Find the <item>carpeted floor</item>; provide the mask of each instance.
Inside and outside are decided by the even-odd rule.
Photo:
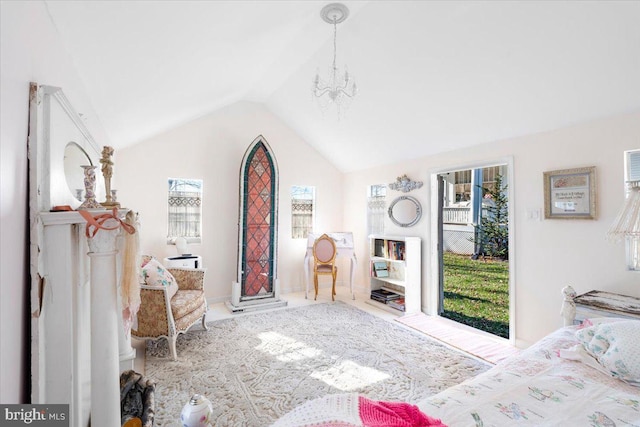
[[[177,343],[178,361],[171,361],[165,339],[147,346],[145,368],[146,376],[156,382],[156,426],[180,425],[178,419],[182,407],[194,393],[203,394],[214,403],[214,426],[267,426],[298,405],[310,399],[333,393],[358,392],[372,399],[416,402],[488,369],[490,365],[447,347],[428,337],[340,302],[336,302],[258,313],[209,323],[210,331],[204,331],[194,327],[192,331],[179,337]]]

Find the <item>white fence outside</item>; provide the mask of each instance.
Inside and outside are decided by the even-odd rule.
[[[471,207],[443,207],[443,248],[444,252],[449,252],[464,255],[472,255],[474,251],[474,245],[473,241],[474,231],[474,227],[470,224],[471,220]]]

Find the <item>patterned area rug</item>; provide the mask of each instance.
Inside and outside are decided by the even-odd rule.
[[[203,331],[197,327],[177,339],[178,361],[171,361],[166,340],[148,344],[146,351],[145,376],[156,382],[156,426],[177,426],[181,409],[194,393],[203,394],[213,402],[215,426],[267,426],[292,409],[305,401],[328,394],[356,392],[375,400],[390,400],[414,403],[489,369],[490,365],[451,349],[424,335],[387,321],[341,302],[336,302],[258,313],[209,323],[210,331]]]

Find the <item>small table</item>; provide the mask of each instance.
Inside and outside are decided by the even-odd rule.
[[[202,257],[198,255],[188,255],[184,255],[164,258],[163,263],[166,268],[192,268],[199,269],[203,268],[202,265]]]
[[[633,319],[640,319],[640,298],[602,291],[593,290],[574,298],[576,309],[576,316],[575,320],[579,323],[587,318],[594,317],[615,317]]]

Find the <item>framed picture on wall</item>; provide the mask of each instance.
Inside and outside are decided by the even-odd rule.
[[[583,168],[569,169],[544,172],[543,175],[544,179],[545,219],[596,219],[596,186],[595,167],[585,167]]]

